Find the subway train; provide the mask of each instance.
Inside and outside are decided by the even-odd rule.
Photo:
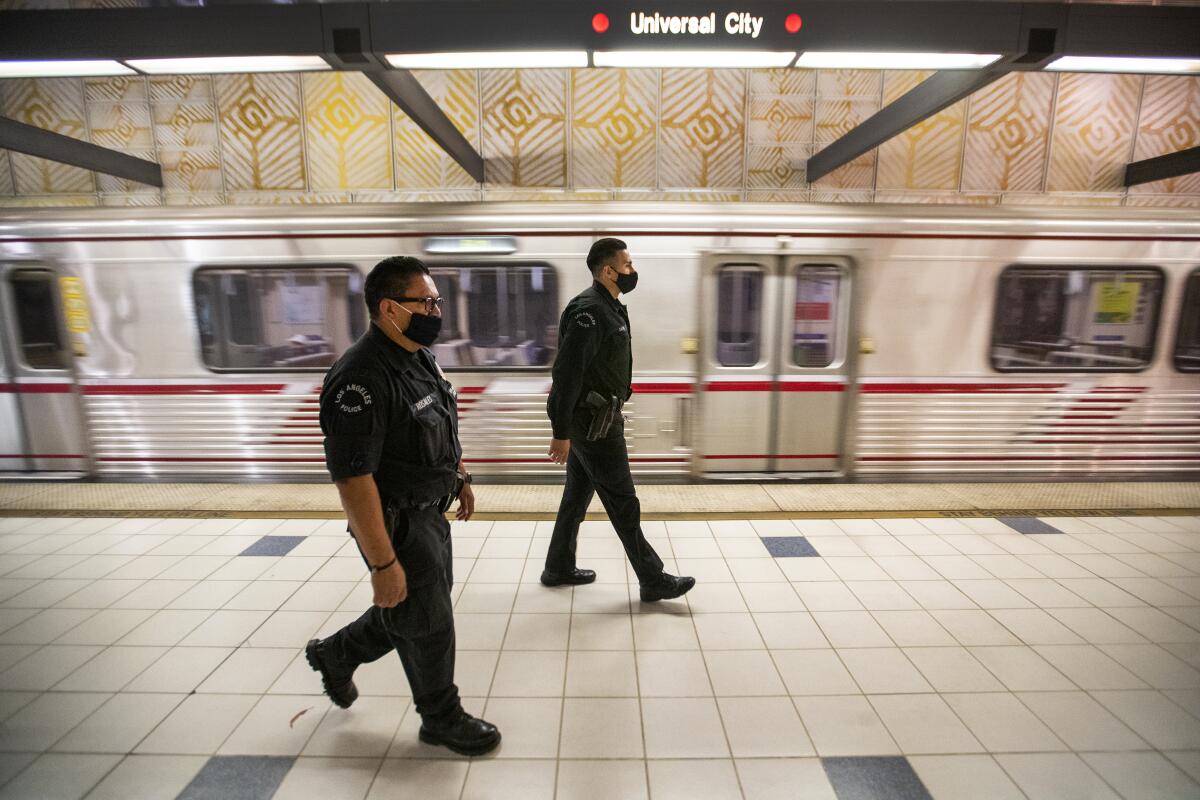
[[[558,317],[567,300],[591,283],[583,258],[595,237],[613,235],[626,240],[641,282],[629,297],[635,368],[626,432],[634,472],[666,481],[744,479],[971,480],[1018,476],[1073,480],[1115,475],[1170,479],[1200,475],[1200,217],[1194,211],[652,203],[561,202],[335,207],[17,211],[0,216],[0,472],[7,476],[117,480],[318,480],[325,476],[316,402],[324,370],[369,324],[362,296],[364,275],[380,258],[403,253],[424,259],[446,301],[442,335],[432,350],[458,391],[464,454],[474,473],[494,479],[560,480],[561,469],[545,457],[550,431],[544,408],[556,347]]]

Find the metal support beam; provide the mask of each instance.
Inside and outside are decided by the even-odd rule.
[[[1200,146],[1195,146],[1181,151],[1130,163],[1126,167],[1123,182],[1126,187],[1180,176],[1200,171]]]
[[[158,187],[163,187],[161,166],[157,163],[134,157],[120,152],[6,118],[0,116],[0,149],[6,149],[75,166]]]
[[[1007,74],[1007,67],[978,71],[939,71],[807,160],[807,181],[812,183],[923,120]]]
[[[364,73],[387,97],[399,107],[425,132],[478,182],[484,182],[484,160],[412,74],[407,70],[389,70],[385,71],[370,71]]]

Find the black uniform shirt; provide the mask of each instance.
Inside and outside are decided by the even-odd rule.
[[[606,398],[614,396],[624,401],[631,395],[632,360],[631,337],[627,308],[615,299],[601,283],[596,282],[568,303],[560,319],[558,349],[552,372],[553,381],[547,404],[554,439],[568,439],[574,411],[582,404],[591,390]]]
[[[452,492],[461,455],[455,390],[443,375],[426,347],[412,354],[392,341],[373,323],[366,334],[344,353],[325,375],[320,398],[320,419],[328,471],[334,480],[373,474],[385,506],[390,500],[402,506],[428,503]]]

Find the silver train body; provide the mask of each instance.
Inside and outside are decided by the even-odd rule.
[[[105,479],[319,479],[324,473],[316,400],[325,366],[364,329],[361,278],[381,257],[410,253],[429,263],[447,303],[447,326],[435,352],[460,394],[464,451],[476,474],[553,479],[562,473],[544,457],[550,433],[544,409],[558,315],[567,300],[590,283],[583,258],[595,237],[613,234],[626,240],[642,280],[628,298],[634,346],[634,394],[624,411],[634,472],[671,477],[953,479],[1022,475],[1073,478],[1117,474],[1175,477],[1200,473],[1200,218],[1193,212],[1119,210],[1060,213],[1029,209],[545,203],[323,208],[24,212],[0,217],[0,472],[13,476],[87,476]]]

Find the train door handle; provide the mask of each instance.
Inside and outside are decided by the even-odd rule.
[[[692,417],[691,413],[692,403],[692,397],[677,397],[676,404],[676,425],[677,439],[676,446],[680,448],[690,448],[692,439]]]

